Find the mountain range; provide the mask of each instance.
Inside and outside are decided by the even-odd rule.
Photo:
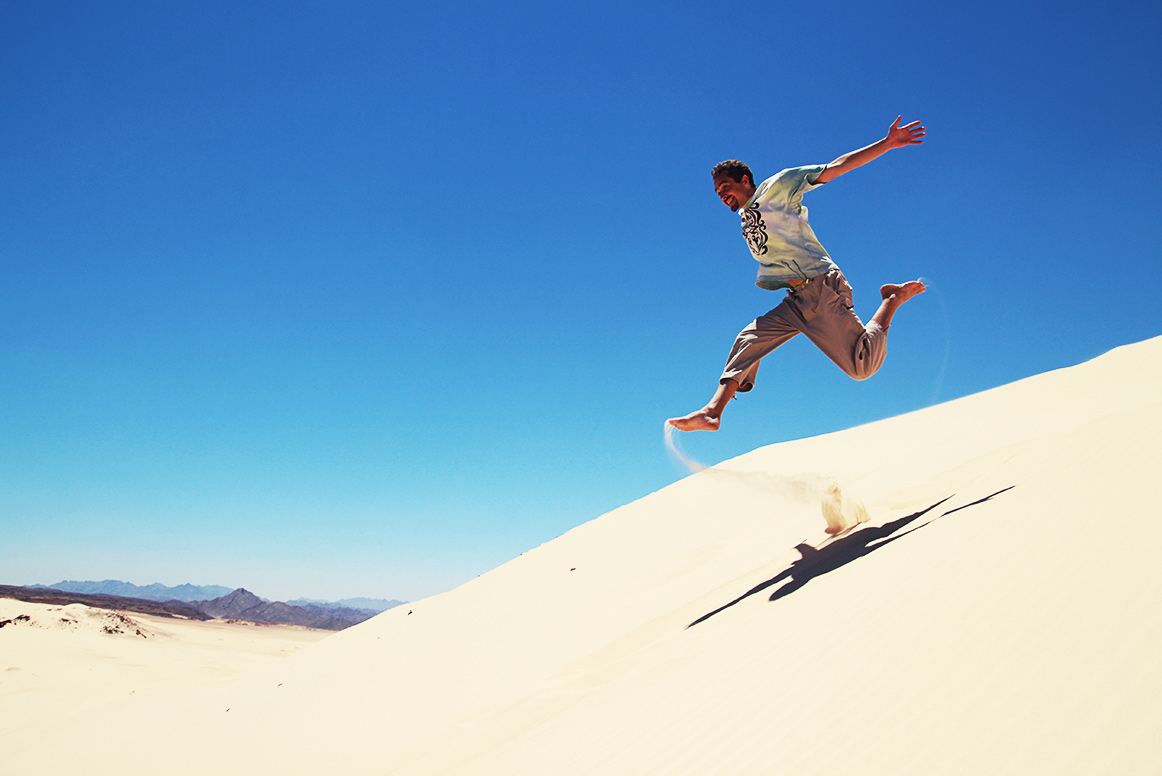
[[[118,580],[92,581],[75,581],[67,580],[51,585],[33,585],[23,590],[69,593],[79,602],[103,608],[127,608],[129,601],[145,601],[168,604],[181,604],[208,617],[246,621],[262,624],[287,624],[326,630],[342,630],[405,602],[393,600],[361,598],[332,602],[300,598],[293,602],[270,602],[243,588],[233,589],[216,585],[202,586],[187,584],[171,587],[158,584],[139,586]]]
[[[33,589],[49,588],[67,592],[102,595],[114,595],[160,602],[175,601],[187,602],[206,601],[228,595],[236,589],[219,585],[202,585],[184,584],[170,587],[157,583],[141,586],[119,580],[87,581],[66,580],[50,585],[28,585]],[[351,609],[373,614],[377,614],[406,602],[398,600],[363,598],[354,598],[331,601],[304,598],[300,598],[286,603],[304,608]]]
[[[186,584],[170,587],[157,583],[141,586],[119,580],[87,581],[65,580],[51,585],[28,585],[34,589],[47,588],[67,592],[98,595],[112,595],[160,602],[173,601],[189,602],[220,597],[231,592],[232,588],[216,585],[203,586]]]

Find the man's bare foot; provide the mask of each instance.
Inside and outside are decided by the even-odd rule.
[[[894,296],[897,304],[902,304],[914,296],[925,291],[926,287],[920,280],[910,281],[903,284],[885,284],[880,288],[882,299],[886,300]]]
[[[916,280],[900,284],[886,284],[881,287],[882,302],[872,320],[885,330],[889,327],[896,310],[905,302],[914,296],[925,291],[926,287],[921,281]]]
[[[680,431],[689,431],[702,430],[713,431],[718,430],[720,423],[720,418],[708,414],[706,410],[699,410],[684,417],[668,419],[668,423]]]

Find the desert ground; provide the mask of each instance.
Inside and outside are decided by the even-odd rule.
[[[448,593],[408,604],[309,645],[311,634],[257,635],[249,648],[221,645],[231,656],[210,657],[215,625],[161,662],[145,655],[165,642],[98,632],[82,650],[68,645],[68,631],[0,629],[0,665],[4,678],[0,772],[17,774],[87,773],[486,774],[823,774],[834,776],[965,774],[1156,774],[1162,772],[1162,513],[1155,487],[1162,464],[1162,342],[1160,338],[1116,349],[1091,361],[890,419],[823,436],[772,445],[706,469],[581,526]],[[16,637],[39,639],[36,649],[10,647]],[[829,535],[837,513],[850,518]]]
[[[266,626],[218,621],[205,622],[93,608],[80,604],[57,606],[0,598],[0,655],[0,755],[45,732],[66,727],[74,717],[100,711],[125,698],[162,689],[191,686],[210,687],[225,685],[252,671],[281,660],[305,646],[322,640],[333,632],[281,626]]]

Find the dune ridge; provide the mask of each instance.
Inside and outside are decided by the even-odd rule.
[[[1162,761],[1162,575],[1156,570],[1162,539],[1153,485],[1162,458],[1161,337],[1111,351],[1097,359],[916,412],[828,435],[765,447],[713,467],[582,525],[451,592],[391,610],[211,694],[172,690],[122,702],[103,722],[88,717],[55,739],[53,768],[85,765],[89,772],[143,773],[178,745],[155,721],[162,711],[215,742],[214,769],[222,773],[346,771],[381,774],[1030,774],[1157,774]],[[826,533],[819,500],[782,485],[788,479],[834,482],[866,508],[868,520],[835,537]],[[93,763],[85,747],[124,740],[132,728],[139,767]],[[53,773],[39,757],[49,742],[34,741],[0,759],[14,773]],[[206,760],[169,758],[169,773],[203,773]]]

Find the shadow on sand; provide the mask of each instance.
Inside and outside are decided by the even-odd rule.
[[[732,601],[694,620],[686,628],[693,627],[753,595],[785,581],[770,597],[770,601],[776,601],[798,590],[812,580],[865,556],[932,523],[939,518],[985,502],[1015,487],[1011,486],[971,503],[942,513],[898,535],[893,535],[949,501],[953,496],[947,497],[925,509],[879,526],[862,527],[835,540],[818,550],[803,542],[794,547],[803,556],[776,576],[758,585]]]

